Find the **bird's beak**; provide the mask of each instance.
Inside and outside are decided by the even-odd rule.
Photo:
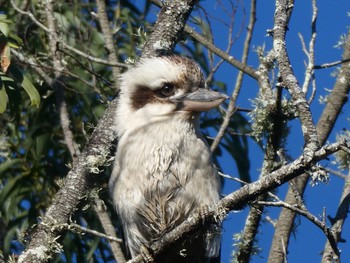
[[[178,103],[178,110],[191,111],[200,112],[204,112],[216,107],[222,103],[225,100],[229,98],[227,95],[214,91],[201,88],[196,90],[196,91],[178,96],[174,96],[170,99],[174,102]]]

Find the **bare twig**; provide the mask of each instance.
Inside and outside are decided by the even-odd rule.
[[[112,62],[118,61],[112,34],[110,28],[108,17],[107,15],[105,1],[103,0],[97,0],[96,3],[98,11],[98,16],[101,27],[102,32],[105,39],[105,46],[108,52],[108,61],[114,63]],[[116,91],[119,89],[118,84],[118,79],[120,72],[119,68],[115,67],[112,67],[113,76],[114,82],[114,87]]]
[[[219,131],[212,144],[210,148],[213,153],[223,137],[228,126],[231,118],[235,110],[236,102],[242,85],[243,77],[244,76],[242,71],[240,71],[237,77],[236,84],[232,93],[228,108],[224,116],[223,122],[220,127]],[[249,22],[248,29],[245,41],[242,59],[242,64],[246,64],[248,56],[253,32],[256,19],[256,1],[252,0],[251,3],[250,19]]]
[[[215,46],[210,42],[198,33],[193,29],[186,25],[185,29],[186,33],[188,33],[195,39],[212,52],[223,59],[228,63],[255,79],[259,79],[259,76],[254,68],[243,63],[236,59],[232,56],[228,54],[224,51]]]
[[[115,242],[122,243],[123,241],[123,240],[114,236],[107,235],[98,231],[87,228],[75,223],[70,223],[68,229],[69,230],[73,230],[76,232],[82,232],[86,233],[109,240]]]
[[[233,32],[235,19],[235,15],[237,11],[237,9],[232,2],[231,0],[230,2],[232,11],[230,12],[225,9],[221,3],[221,5],[224,12],[229,16],[230,16],[230,23],[227,25],[228,29],[228,34],[227,47],[225,51],[228,55],[229,54],[235,41],[238,38],[233,39]],[[207,82],[211,81],[215,73],[219,68],[225,60],[222,57],[214,66],[214,60],[213,53],[208,48],[208,53],[209,61],[211,69],[207,77]],[[213,29],[210,22],[207,11],[203,8],[202,8],[206,18],[206,20],[208,24],[208,30],[210,30],[211,42],[214,43],[214,39],[211,37],[213,36],[212,29]],[[242,19],[243,22],[239,32],[237,35],[241,35],[240,34],[243,29],[244,25],[244,19]],[[221,23],[225,24],[223,21]]]
[[[221,177],[232,180],[233,181],[239,182],[240,183],[244,185],[245,184],[246,184],[248,183],[242,180],[237,177],[230,176],[230,175],[219,172],[218,172]]]
[[[62,41],[58,41],[59,46],[63,46],[62,47],[67,49],[82,57],[87,59],[90,61],[95,62],[100,64],[115,67],[126,68],[130,67],[126,64],[115,61],[112,61],[112,62],[97,58],[96,58],[81,51],[75,48],[70,46],[64,42]],[[60,50],[60,47],[59,48]]]
[[[340,65],[346,63],[350,61],[350,58],[345,58],[345,59],[329,63],[325,63],[320,65],[316,65],[315,64],[314,69],[321,69],[328,68]]]
[[[302,91],[306,94],[308,90],[308,88],[310,84],[311,78],[314,78],[314,62],[315,54],[314,49],[316,38],[317,33],[316,32],[316,24],[318,11],[316,3],[316,0],[313,0],[312,3],[313,8],[313,12],[311,24],[311,37],[309,45],[309,50],[307,51],[304,43],[303,48],[303,49],[308,58],[308,64],[305,73],[305,78],[304,83],[302,87]],[[300,36],[301,38],[301,33]]]
[[[95,196],[94,205],[94,210],[97,215],[102,226],[107,236],[112,237],[117,240],[114,227],[106,211],[106,207],[104,203],[99,197]],[[120,242],[109,242],[113,254],[115,258],[118,263],[122,263],[126,262],[126,258],[125,257],[122,249],[120,245]],[[111,241],[111,238],[107,240]]]
[[[64,90],[65,86],[61,80],[61,75],[58,71],[63,71],[64,67],[61,61],[62,58],[60,56],[56,51],[58,35],[57,36],[56,22],[54,18],[54,9],[52,0],[46,0],[46,7],[48,28],[51,33],[49,35],[49,45],[53,61],[53,66],[57,71],[54,72],[55,78],[51,86],[55,89],[57,107],[59,110],[60,119],[65,142],[72,157],[74,160],[80,153],[80,151],[76,143],[75,143],[73,134],[70,128],[70,121],[66,102],[64,96]]]
[[[286,208],[294,212],[303,216],[323,231],[331,245],[334,250],[334,251],[338,251],[335,234],[331,229],[332,228],[327,227],[327,226],[323,220],[320,220],[315,216],[305,209],[301,209],[295,206],[279,200],[280,201],[274,201],[270,202],[266,201],[258,201],[256,202],[257,204],[267,206],[282,207]]]
[[[346,175],[336,170],[328,168],[323,168],[329,173],[335,175],[343,179],[347,179],[348,177],[348,175]]]
[[[254,68],[247,65],[241,62],[217,47],[210,41],[205,38],[198,33],[193,29],[190,27],[186,25],[184,29],[186,33],[187,33],[196,40],[208,49],[219,57],[223,59],[228,63],[255,79],[259,79],[259,76]],[[152,0],[152,2],[158,6],[162,6],[162,4],[157,0]]]

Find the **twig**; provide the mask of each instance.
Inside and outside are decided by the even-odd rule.
[[[70,46],[64,42],[62,41],[58,41],[58,44],[67,49],[82,57],[87,59],[90,61],[98,63],[104,65],[115,67],[125,68],[129,68],[130,67],[126,64],[114,61],[112,62],[107,61],[102,59],[96,58],[81,51],[75,48]]]
[[[220,172],[218,172],[219,176],[224,177],[222,178],[230,179],[230,180],[238,182],[242,184],[243,185],[247,184],[248,183],[236,177],[231,176]]]
[[[50,71],[51,72],[57,71],[62,75],[66,75],[76,79],[84,83],[85,85],[90,87],[95,90],[97,89],[95,85],[91,84],[90,82],[75,74],[69,71],[65,70],[60,71],[51,66],[44,64],[37,64],[32,57],[24,57],[24,55],[14,49],[11,49],[11,52],[18,61],[23,64],[30,67],[31,68],[48,84],[46,85],[52,86],[54,80],[41,69],[46,69]],[[96,76],[100,78],[101,78],[104,83],[110,84],[107,80],[102,78],[102,76],[98,75]],[[78,91],[69,87],[66,87],[67,90],[70,90],[76,92]],[[92,71],[88,69],[87,70],[92,74],[93,74],[97,75]],[[79,61],[76,62],[79,63]]]
[[[106,10],[105,0],[96,0],[96,3],[98,11],[98,16],[102,32],[105,39],[105,46],[108,52],[108,60],[110,63],[118,60],[116,52],[112,34],[110,29],[109,22]],[[118,81],[117,81],[120,74],[120,70],[116,67],[112,67],[114,86],[115,90],[118,91],[119,89]]]
[[[256,203],[260,205],[269,206],[279,207],[283,207],[295,212],[296,213],[301,215],[308,219],[311,222],[323,231],[331,245],[334,250],[334,251],[338,251],[337,244],[335,240],[335,232],[334,234],[328,226],[321,220],[320,220],[315,216],[305,209],[301,209],[295,206],[294,206],[282,201],[275,201],[271,202],[265,201],[257,201]]]
[[[224,51],[215,46],[212,42],[209,41],[198,33],[193,29],[190,27],[186,25],[184,29],[186,33],[187,33],[196,40],[208,49],[219,57],[223,59],[228,63],[255,79],[259,79],[259,76],[254,68],[247,65],[241,62],[228,54]],[[162,6],[161,2],[157,0],[152,0],[152,3],[156,4],[158,6]]]
[[[311,37],[309,45],[309,50],[307,51],[304,43],[303,48],[303,49],[308,58],[308,63],[305,74],[305,78],[304,83],[302,87],[302,91],[306,94],[311,80],[314,76],[314,61],[315,57],[314,48],[317,34],[316,31],[316,26],[318,11],[316,3],[316,0],[312,0],[313,13],[311,23]],[[299,34],[301,38],[302,40],[301,34]]]
[[[239,71],[234,89],[230,100],[229,105],[217,135],[214,140],[210,148],[211,151],[214,152],[223,137],[228,126],[231,118],[235,110],[236,101],[240,92],[242,85],[244,75],[242,71]],[[252,36],[256,19],[256,1],[252,0],[251,5],[250,18],[246,37],[244,47],[242,58],[242,64],[246,64],[248,57]]]
[[[73,134],[70,128],[70,121],[66,102],[64,96],[64,90],[65,86],[63,82],[59,79],[63,76],[58,72],[64,69],[61,59],[62,59],[56,51],[57,43],[58,36],[57,35],[56,22],[54,18],[53,0],[46,0],[46,9],[48,25],[48,28],[51,33],[49,35],[49,45],[54,67],[57,71],[54,72],[55,78],[51,86],[55,89],[57,107],[59,110],[59,115],[65,142],[71,155],[74,160],[80,153],[80,151],[76,143],[75,143]]]
[[[107,212],[106,211],[106,207],[103,201],[97,196],[95,196],[94,199],[94,211],[95,211],[104,230],[107,235],[116,239],[117,239],[116,236],[114,227]],[[109,242],[113,254],[115,258],[118,263],[122,263],[126,262],[126,258],[125,257],[122,249],[120,245],[120,238],[118,242],[119,243],[113,242]],[[109,241],[111,240],[110,238]]]
[[[315,64],[314,69],[323,69],[332,67],[340,65],[346,63],[350,61],[350,58],[347,58],[345,59],[333,62],[321,64],[322,65],[316,65]]]
[[[348,175],[346,175],[336,170],[329,168],[324,168],[328,173],[333,174],[343,179],[347,179],[348,177]]]
[[[123,241],[123,240],[114,236],[110,236],[95,230],[93,230],[75,223],[70,223],[68,229],[69,230],[73,230],[76,232],[82,232],[86,233],[103,238],[107,240],[109,240],[115,242],[122,243]]]

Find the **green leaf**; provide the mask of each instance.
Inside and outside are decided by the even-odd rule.
[[[0,14],[0,29],[1,33],[7,37],[8,37],[10,31],[8,25],[10,22],[7,18],[7,16],[3,14]]]
[[[38,107],[39,107],[40,103],[40,95],[35,87],[25,75],[23,77],[23,82],[21,83],[22,87],[26,90],[27,93],[30,97],[31,101],[31,105],[34,106],[34,105]]]
[[[1,84],[0,93],[0,114],[4,112],[6,109],[8,101],[8,96],[6,92],[5,88],[2,81],[0,79],[0,86]]]
[[[40,95],[35,87],[27,77],[19,70],[11,65],[9,69],[10,72],[14,78],[16,82],[22,86],[29,96],[31,101],[31,106],[35,105],[35,106],[39,107],[41,99],[40,100]]]
[[[93,255],[96,249],[97,249],[100,242],[100,239],[98,238],[94,238],[92,242],[89,245],[89,249],[86,254],[86,259],[89,260],[93,259]]]
[[[9,160],[1,163],[0,166],[0,174],[2,175],[7,169],[12,168],[17,164],[23,162],[21,159],[12,159],[14,160]]]
[[[9,47],[14,48],[18,48],[23,45],[23,40],[19,37],[18,36],[11,33],[10,32],[8,39],[8,43]]]

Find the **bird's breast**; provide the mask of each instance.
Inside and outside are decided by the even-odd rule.
[[[212,163],[210,151],[205,143],[191,127],[179,130],[175,127],[169,126],[151,130],[147,129],[142,132],[134,133],[121,138],[119,142],[114,166],[110,182],[110,188],[114,203],[121,218],[128,235],[136,237],[133,242],[129,244],[131,250],[139,248],[139,243],[145,242],[160,235],[164,229],[168,229],[182,221],[194,210],[204,206],[209,206],[219,201],[220,182],[218,178],[216,169]]]

